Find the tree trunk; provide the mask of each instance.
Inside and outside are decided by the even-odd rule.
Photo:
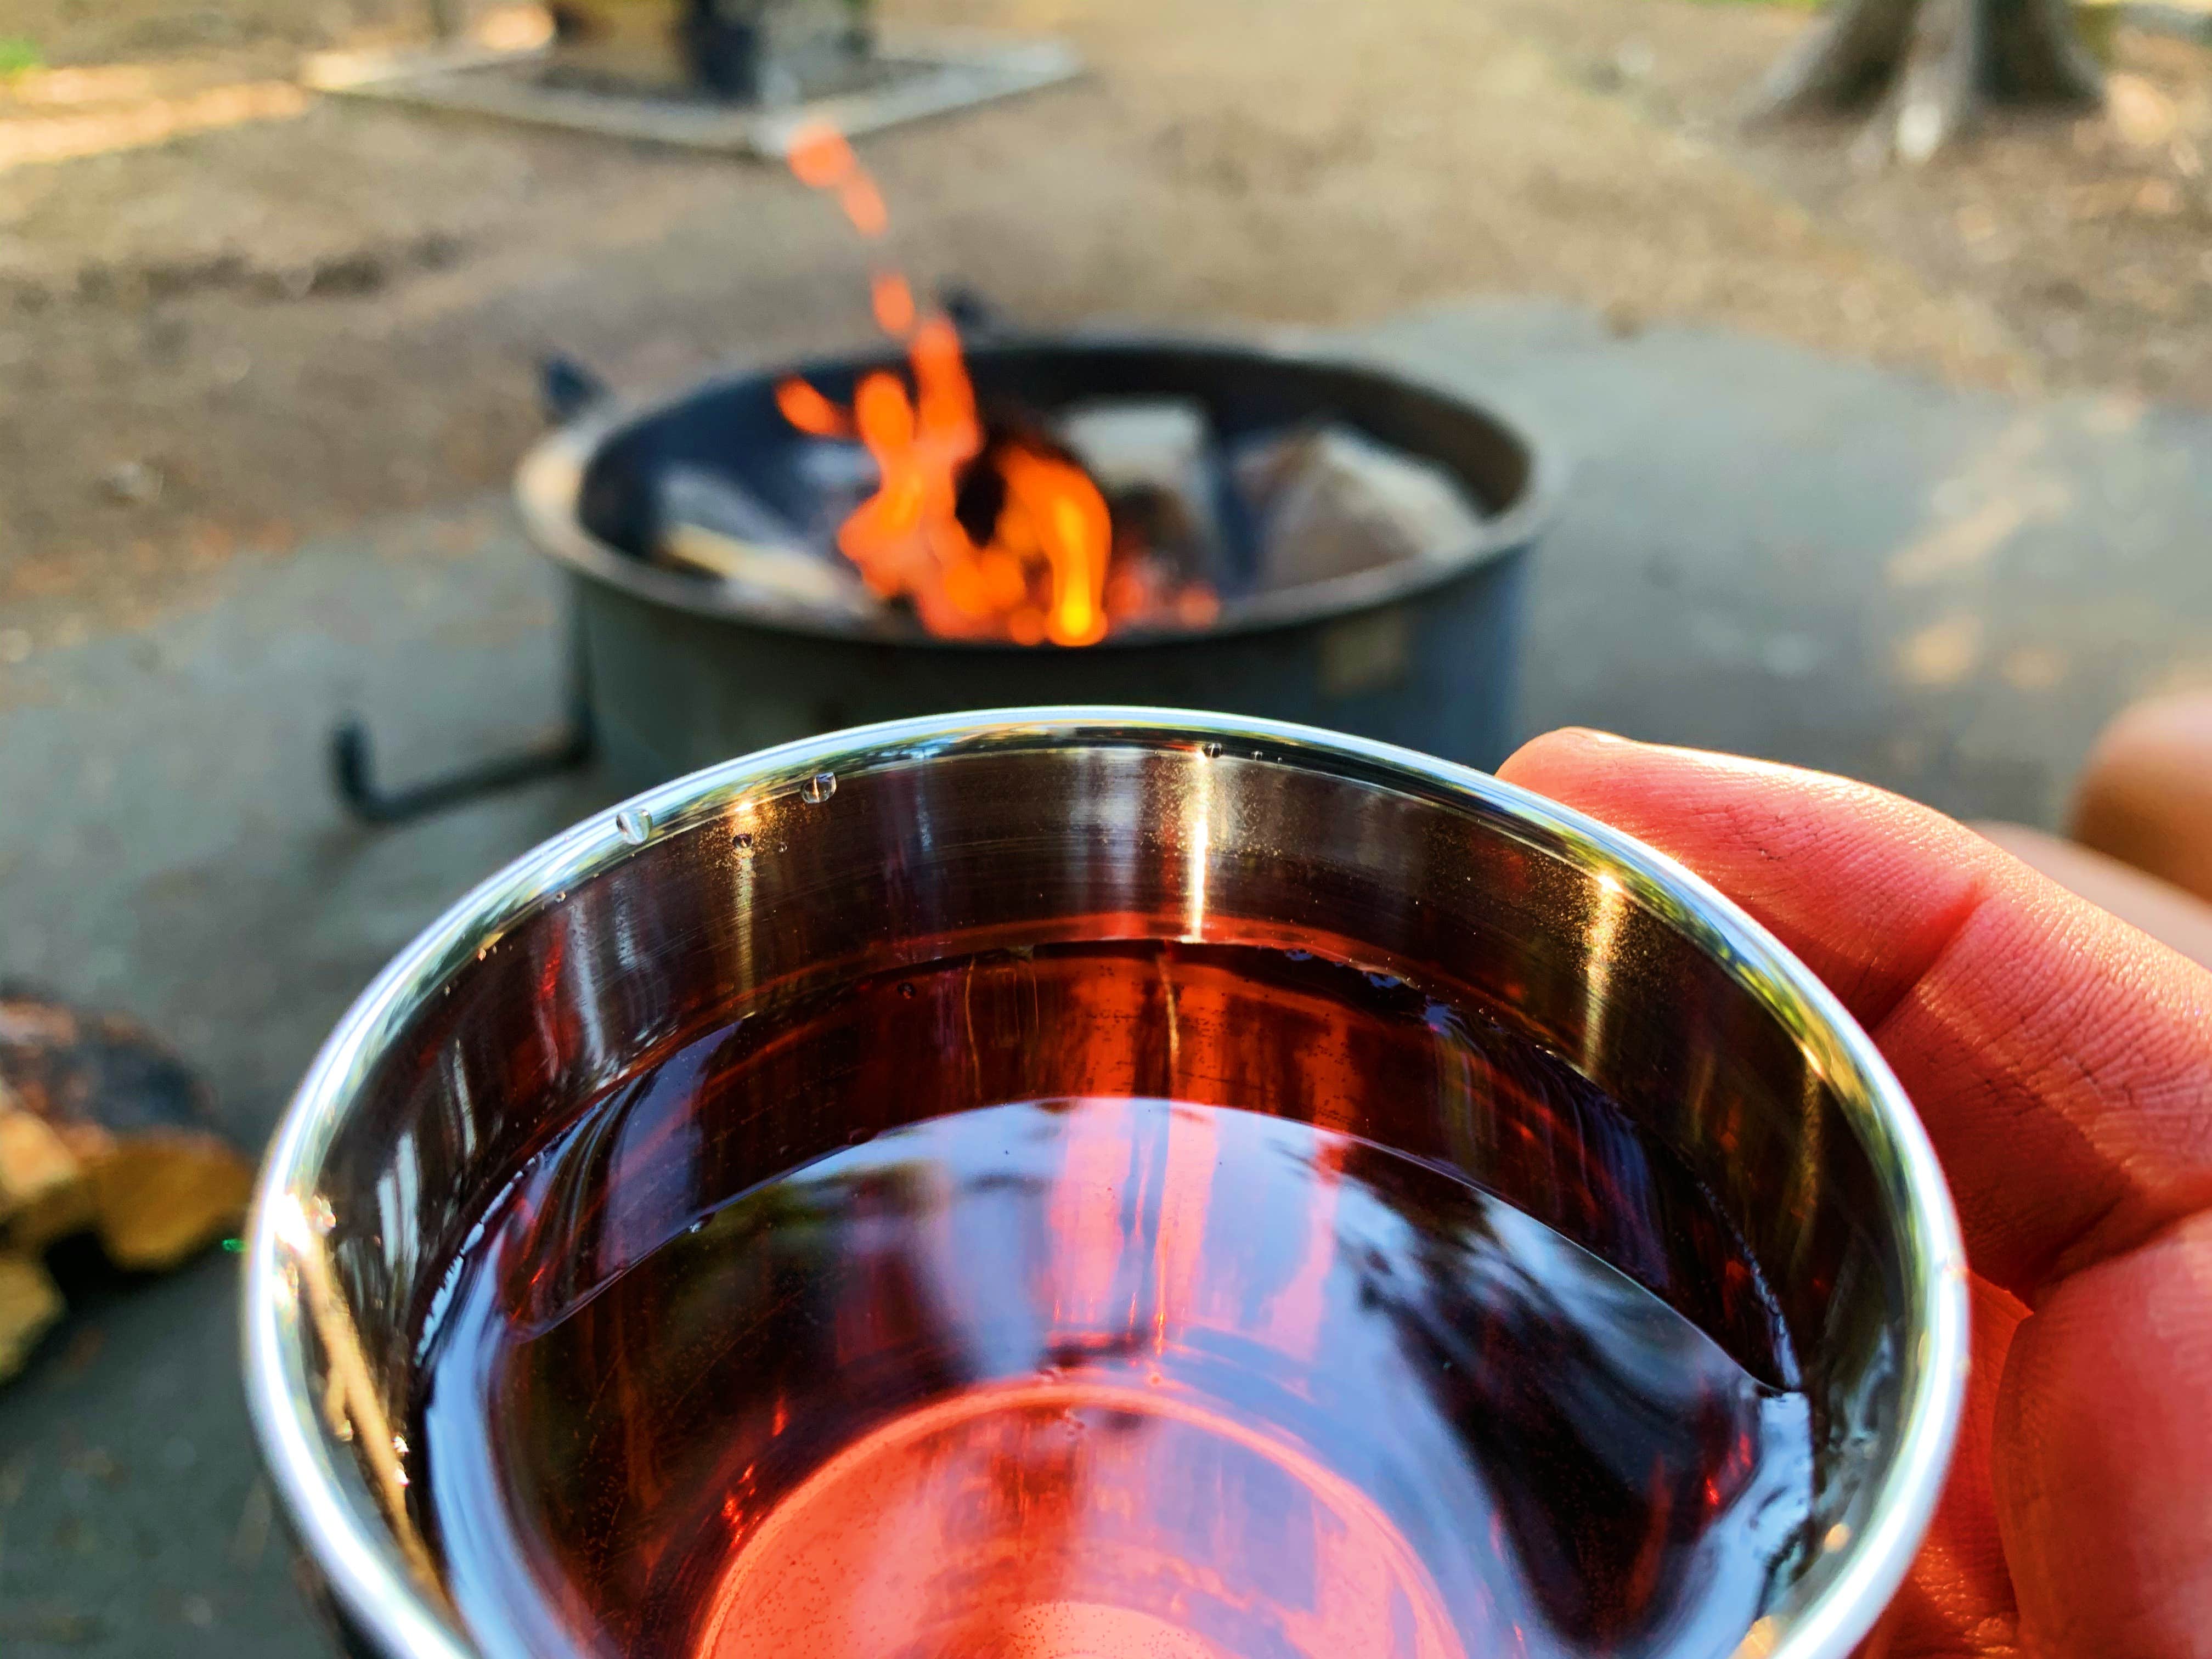
[[[1757,113],[1771,117],[1875,106],[1855,153],[1875,163],[1895,155],[1914,164],[1926,161],[1971,125],[1982,107],[1991,101],[2091,106],[2101,100],[2101,75],[2075,30],[2069,0],[1837,0],[1829,20],[1775,69],[1761,94]]]

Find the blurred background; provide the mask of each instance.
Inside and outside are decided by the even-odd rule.
[[[836,27],[951,42],[990,97],[854,137],[890,213],[890,254],[923,295],[963,288],[1023,328],[1208,331],[1298,345],[1443,385],[1505,418],[1571,474],[1528,569],[1512,730],[1573,722],[1845,771],[1963,816],[2057,830],[2097,734],[2130,702],[2212,684],[2212,0],[2031,7],[2043,35],[2012,39],[1964,0],[1851,0],[1897,20],[1895,63],[1838,59],[1820,6],[1795,0],[883,0]],[[631,398],[673,394],[717,369],[870,346],[869,248],[779,161],[791,112],[826,88],[865,127],[868,86],[753,57],[767,6],[583,0],[563,9],[430,0],[0,0],[0,978],[27,997],[129,1015],[195,1077],[216,1131],[252,1157],[321,1036],[386,958],[477,879],[632,781],[590,763],[390,825],[347,810],[329,770],[333,726],[364,716],[381,774],[405,782],[549,741],[568,696],[563,586],[518,524],[508,486],[567,367]],[[68,1309],[36,1320],[21,1375],[0,1385],[0,1648],[11,1656],[307,1656],[322,1650],[252,1449],[236,1379],[234,1259],[219,1246],[155,1279],[70,1245],[51,1264]]]

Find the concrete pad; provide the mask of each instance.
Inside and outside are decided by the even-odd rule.
[[[2085,398],[2030,404],[1969,395],[1758,340],[1674,328],[1618,338],[1595,316],[1541,303],[1462,306],[1389,324],[1353,341],[1359,349],[1493,400],[1557,440],[1580,465],[1565,514],[1537,561],[1522,724],[1591,723],[1643,737],[1737,749],[1864,775],[1963,813],[2050,822],[2097,726],[2131,695],[2170,679],[2212,676],[2212,417]],[[390,773],[412,776],[530,739],[560,714],[556,592],[495,498],[238,564],[206,608],[0,668],[0,971],[145,1018],[210,1073],[236,1133],[258,1143],[325,1030],[389,955],[477,878],[608,798],[591,775],[539,786],[400,830],[363,830],[341,816],[322,769],[329,723],[349,708],[370,714]],[[167,1281],[96,1291],[0,1402],[0,1646],[13,1658],[295,1659],[318,1651],[319,1632],[285,1581],[282,1536],[253,1550],[256,1472],[235,1375],[232,1263],[220,1255]]]
[[[2117,398],[2068,398],[2039,404],[1947,390],[1894,374],[1738,335],[1668,327],[1620,338],[1591,314],[1539,302],[1459,306],[1385,325],[1362,338],[1381,358],[1491,398],[1553,441],[1577,466],[1566,512],[1537,560],[1523,714],[1529,731],[1571,722],[1823,768],[1874,781],[1962,815],[2057,823],[2073,772],[2103,722],[2133,697],[2160,685],[2212,679],[2212,416]]]
[[[544,48],[491,52],[471,45],[411,52],[324,54],[310,63],[307,79],[320,91],[420,106],[424,109],[542,125],[611,139],[764,159],[783,160],[805,126],[823,123],[854,138],[1057,84],[1082,73],[1081,60],[1071,46],[1060,40],[893,28],[878,31],[876,60],[884,78],[876,86],[769,109],[547,82],[541,71],[552,55]]]

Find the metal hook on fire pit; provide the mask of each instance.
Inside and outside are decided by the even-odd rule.
[[[547,744],[495,758],[404,789],[381,789],[374,779],[371,737],[359,715],[348,715],[331,731],[329,750],[331,775],[338,796],[352,814],[367,823],[383,824],[399,823],[581,767],[592,759],[596,746],[580,617],[572,607],[569,615],[570,681],[568,718],[561,732]],[[572,359],[555,354],[540,366],[540,401],[549,424],[563,425],[609,396],[608,386],[595,373]]]
[[[572,611],[569,629],[572,667],[568,719],[561,733],[545,744],[501,756],[400,790],[384,790],[374,780],[371,738],[365,722],[356,715],[344,717],[331,732],[329,753],[333,781],[341,800],[356,818],[374,825],[399,823],[581,767],[593,758],[596,744],[580,622]]]
[[[541,405],[549,425],[563,425],[610,395],[606,383],[591,369],[567,356],[552,353],[541,361],[539,370]]]
[[[331,754],[334,781],[349,811],[366,823],[379,824],[398,823],[582,766],[591,758],[596,746],[580,707],[565,732],[549,745],[506,756],[404,789],[388,791],[380,788],[372,776],[371,743],[366,726],[356,717],[343,720],[331,734]]]

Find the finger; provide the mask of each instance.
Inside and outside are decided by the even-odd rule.
[[[1977,1270],[2031,1304],[2055,1273],[2122,1252],[2212,1200],[2212,975],[2072,896],[1941,814],[1862,785],[1789,769],[1567,731],[1536,740],[1510,760],[1499,775],[1606,820],[1673,855],[1746,906],[1836,991],[1873,1035],[1918,1108],[1951,1180]]]
[[[2212,1420],[2212,1216],[2200,1216],[2141,1248],[2069,1278],[2017,1331],[2000,1393],[1994,1461],[1999,1523],[2018,1596],[2024,1650],[2035,1654],[2094,1654],[2115,1659],[2212,1652],[2212,1437],[2204,1426]]]

